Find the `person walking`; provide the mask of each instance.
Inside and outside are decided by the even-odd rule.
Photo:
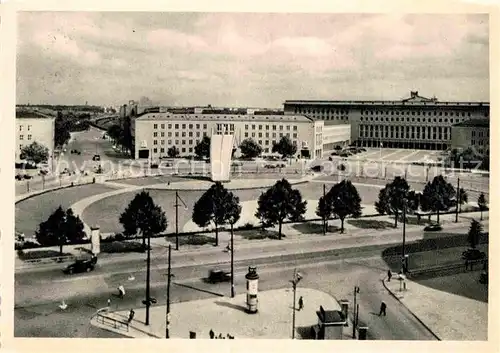
[[[380,308],[380,311],[378,316],[381,316],[383,314],[385,317],[386,315],[386,307],[387,309],[386,303],[382,301]]]
[[[123,286],[124,285],[120,285],[118,288],[119,293],[119,297],[122,299],[123,299],[125,294],[125,290]]]
[[[133,319],[135,315],[135,311],[132,309],[130,309],[128,321],[129,324]]]
[[[107,301],[107,307],[109,308],[111,305],[111,299],[108,298]]]
[[[304,307],[303,298],[301,295],[298,301],[298,311],[301,311]]]
[[[390,281],[392,277],[392,273],[390,269],[389,269],[387,273],[388,282],[390,282]]]

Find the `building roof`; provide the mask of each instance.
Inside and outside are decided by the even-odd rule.
[[[321,321],[322,322],[326,324],[331,323],[341,323],[345,321],[345,319],[343,316],[342,312],[337,310],[321,310],[323,308],[320,308],[320,310],[316,312],[316,313],[318,317]]]
[[[232,121],[255,122],[312,122],[316,120],[303,115],[245,115],[223,114],[182,114],[160,113],[147,113],[135,119],[139,121],[169,121],[191,121],[195,122],[202,121]]]
[[[26,110],[16,110],[16,119],[55,119],[55,117],[47,115],[41,113],[36,111]]]
[[[452,125],[455,127],[489,127],[490,125],[490,119],[488,118],[474,118],[476,119],[471,119]]]
[[[353,105],[360,106],[415,106],[413,105],[420,106],[443,107],[449,106],[458,107],[475,107],[482,106],[489,107],[489,102],[439,102],[436,97],[428,98],[419,95],[417,91],[412,91],[409,98],[406,98],[398,101],[376,100],[301,100],[286,100],[284,104],[287,105],[329,105],[348,106]]]

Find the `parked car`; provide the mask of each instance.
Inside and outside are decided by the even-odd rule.
[[[26,180],[28,180],[32,179],[32,176],[28,174],[24,174],[23,178]]]
[[[40,170],[39,173],[41,175],[47,175],[48,174],[48,170],[44,169],[42,170]]]
[[[20,181],[24,179],[23,175],[21,174],[17,174],[15,177],[16,180]]]
[[[427,225],[424,229],[424,231],[440,231],[442,230],[442,226],[439,224],[431,224]]]
[[[272,169],[276,168],[276,165],[274,164],[267,164],[263,167],[265,168]]]
[[[465,260],[473,261],[476,260],[481,260],[486,258],[486,256],[485,252],[483,252],[477,249],[468,249],[462,253],[462,259]]]
[[[226,282],[230,280],[231,279],[231,275],[229,272],[217,269],[213,269],[209,271],[208,277],[208,281],[213,284],[221,282]]]
[[[95,269],[95,268],[97,261],[97,256],[93,255],[90,259],[77,260],[73,263],[67,266],[63,271],[64,273],[69,274],[85,272],[89,272]]]
[[[101,159],[100,160],[100,155],[97,154],[93,156],[93,161],[100,161]]]

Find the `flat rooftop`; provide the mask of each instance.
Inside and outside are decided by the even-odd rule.
[[[135,119],[139,121],[191,121],[195,122],[200,121],[225,121],[230,122],[230,121],[253,122],[312,122],[316,120],[303,115],[246,115],[224,114],[183,114],[161,113],[147,113]]]
[[[371,101],[351,100],[288,100],[283,104],[288,105],[322,105],[329,106],[327,105],[348,106],[406,106],[418,106],[441,107],[446,107],[450,106],[455,107],[489,107],[490,103],[488,102],[457,102],[423,101],[389,101],[375,100]]]

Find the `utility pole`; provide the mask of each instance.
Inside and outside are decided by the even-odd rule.
[[[148,241],[147,242],[147,261],[146,288],[146,298],[145,302],[146,306],[146,314],[145,325],[147,326],[149,325],[150,307],[151,303],[150,292],[150,235],[148,232],[147,237]]]
[[[300,281],[302,278],[301,274],[295,269],[293,278],[290,282],[292,283],[293,293],[293,304],[292,329],[292,339],[295,339],[295,318],[296,312],[295,314],[296,308],[296,291],[297,285]]]
[[[170,294],[171,276],[172,278],[171,269],[171,246],[169,243],[168,252],[168,262],[167,283],[167,289],[166,310],[166,330],[165,334],[166,334],[165,338],[169,339],[170,321]]]
[[[405,244],[406,238],[405,240],[406,234],[406,199],[404,199],[403,206],[403,231],[402,250],[402,264],[404,264],[405,258]],[[403,271],[402,271],[404,274],[404,267],[403,265]]]
[[[357,307],[360,305],[357,305],[356,300],[360,290],[358,286],[355,286],[354,289],[354,294],[353,313],[353,329],[352,338],[354,339],[356,336],[357,318]]]
[[[326,216],[324,216],[323,219],[323,235],[326,235]],[[323,184],[323,196],[324,204],[326,201],[326,196],[325,198],[326,192],[326,184]]]
[[[459,207],[461,194],[460,191],[460,178],[457,178],[457,189],[456,204],[455,221],[456,224],[458,221]]]
[[[186,210],[188,208],[182,199],[178,194],[178,192],[176,189],[175,196],[175,224],[176,244],[176,250],[179,250],[179,234],[178,223],[179,225],[178,216],[178,209],[180,205],[179,202],[179,199],[184,206]]]
[[[234,242],[233,227],[233,223],[230,224],[231,230],[231,243],[230,247],[231,257],[231,298],[233,298],[235,297],[234,278]]]

